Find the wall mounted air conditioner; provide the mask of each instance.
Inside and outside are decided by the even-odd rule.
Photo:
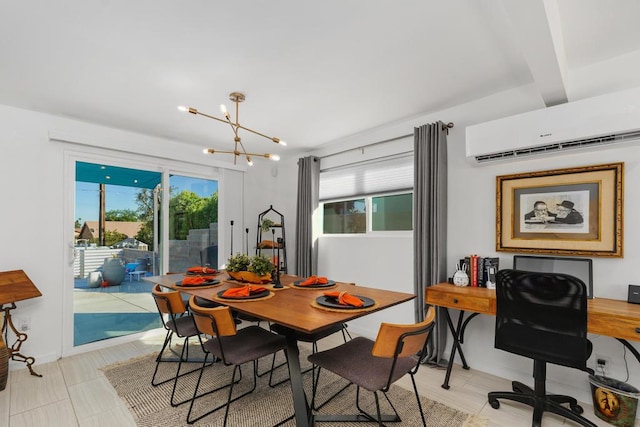
[[[466,157],[472,161],[479,164],[502,160],[516,159],[526,156],[550,154],[572,149],[581,149],[629,141],[640,138],[640,88],[604,95],[550,107],[467,127],[466,132]]]

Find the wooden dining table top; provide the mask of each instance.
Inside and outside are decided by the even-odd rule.
[[[223,272],[215,277],[220,281],[220,285],[198,289],[197,287],[175,287],[176,282],[183,280],[184,274],[173,274],[158,276],[145,277],[144,280],[159,284],[164,287],[177,289],[186,294],[193,295],[229,306],[235,310],[306,333],[314,333],[333,325],[351,320],[414,299],[416,295],[407,293],[373,288],[342,282],[336,282],[336,286],[328,288],[308,289],[302,289],[292,286],[294,282],[303,278],[292,275],[281,275],[281,282],[286,288],[271,291],[275,294],[271,298],[246,301],[220,300],[215,298],[219,291],[234,287],[244,286],[244,284],[229,280],[227,273]],[[328,291],[345,291],[351,294],[370,298],[375,301],[375,306],[365,310],[356,310],[348,309],[337,311],[330,311],[312,306],[317,297],[321,296]],[[263,285],[271,289],[272,285]]]

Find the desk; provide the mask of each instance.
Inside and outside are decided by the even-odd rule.
[[[415,295],[406,293],[356,286],[357,294],[374,299],[378,305],[371,310],[362,312],[333,312],[316,309],[309,305],[326,290],[297,289],[292,287],[274,291],[274,297],[268,299],[249,302],[224,301],[224,304],[239,312],[285,326],[293,330],[308,333],[315,333],[321,330],[413,299]],[[313,425],[314,421],[304,392],[300,367],[299,350],[294,334],[287,334],[287,352],[294,405],[296,426],[300,427]],[[213,297],[220,291],[238,285],[234,283],[224,282],[221,286],[205,289],[190,288],[188,289],[180,288],[181,292],[222,303]],[[182,280],[182,275],[171,275],[148,277],[143,279],[171,288],[177,281]],[[343,291],[354,292],[353,284],[339,283],[330,291]],[[281,275],[281,283],[286,286],[301,278],[290,275]],[[226,273],[216,277],[222,280],[227,278]],[[321,421],[323,416],[316,416],[314,420]]]
[[[447,323],[454,340],[446,375],[442,387],[448,390],[451,371],[456,352],[459,352],[464,369],[469,369],[461,347],[464,337],[464,331],[470,320],[479,314],[496,315],[496,297],[495,290],[475,287],[460,287],[446,283],[441,283],[426,288],[425,303],[444,308]],[[640,341],[640,305],[629,303],[625,301],[602,298],[588,299],[588,332],[594,334],[608,336],[618,340],[633,353],[637,360],[640,361],[640,353],[627,340]],[[457,326],[454,325],[448,310],[450,308],[460,310]],[[471,312],[465,320],[464,316],[466,311]]]

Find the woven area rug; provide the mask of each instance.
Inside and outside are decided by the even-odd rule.
[[[156,353],[102,368],[103,372],[132,414],[138,426],[150,427],[163,426],[185,426],[189,403],[173,408],[169,403],[172,381],[154,388],[150,383],[155,366]],[[258,385],[253,393],[231,404],[228,425],[232,427],[262,427],[275,425],[293,415],[293,404],[289,381],[272,388],[268,384],[268,374],[258,378]],[[459,426],[472,427],[487,426],[486,420],[460,412],[447,406],[422,397],[421,402],[429,426],[450,427]],[[402,423],[388,423],[392,426],[417,426],[422,424],[413,393],[394,385],[388,394],[402,418]],[[356,414],[354,385],[350,387],[317,413],[338,414]],[[217,363],[206,369],[199,390],[209,390],[230,380],[232,368]],[[324,370],[321,377],[321,389],[317,398],[319,403],[346,384],[344,380]],[[198,399],[194,407],[194,415],[205,413],[208,409],[226,401],[228,388],[224,390]],[[191,397],[197,380],[197,372],[179,378],[176,397],[180,401]],[[195,426],[223,426],[224,410],[220,410],[202,419]],[[243,379],[234,389],[234,395],[250,388],[252,384],[252,372],[250,364],[243,367]],[[177,363],[161,363],[158,379],[167,378],[174,375]],[[366,391],[360,395],[363,406],[376,413],[372,394]],[[375,425],[370,423],[321,423],[328,426],[354,426]],[[274,380],[286,378],[288,374],[286,367],[281,367],[274,373]],[[261,374],[271,366],[271,358],[260,360],[259,369]],[[304,375],[306,391],[310,397],[311,372]],[[384,413],[391,412],[383,397],[380,402]],[[307,353],[302,349],[300,358],[304,370]],[[201,364],[182,364],[185,372]],[[295,426],[295,421],[291,420],[284,426]]]

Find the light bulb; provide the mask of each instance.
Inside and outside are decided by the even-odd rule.
[[[225,105],[223,104],[221,104],[220,107],[220,109],[222,113],[228,121],[230,118],[230,117]]]
[[[248,156],[246,156],[247,162],[249,166],[253,166],[253,162],[251,158]]]
[[[177,109],[182,112],[188,112],[188,108],[185,106],[181,106],[183,105],[179,106],[178,105]]]
[[[285,141],[281,140],[280,139],[279,144],[283,146],[287,146],[287,143]]]
[[[276,154],[271,154],[270,153],[269,158],[274,161],[278,161],[280,160],[280,156]]]
[[[276,137],[272,137],[274,138],[271,138],[273,142],[277,143],[281,145],[285,146],[288,144],[284,141],[283,141]]]

